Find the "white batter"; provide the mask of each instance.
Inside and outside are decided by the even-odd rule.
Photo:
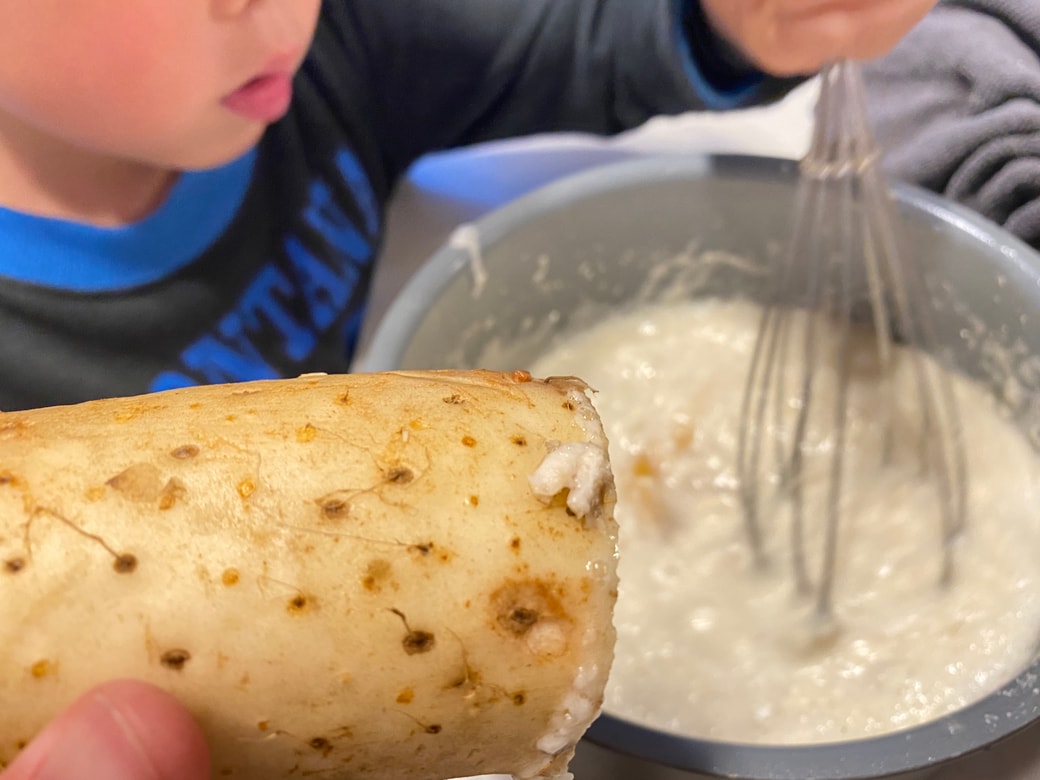
[[[605,706],[608,711],[667,731],[726,740],[784,744],[852,739],[913,726],[976,701],[1015,676],[1032,660],[1040,637],[1040,460],[980,387],[950,375],[962,412],[971,486],[968,529],[956,545],[957,566],[954,587],[942,591],[936,584],[939,562],[934,484],[920,473],[913,436],[898,437],[892,463],[879,465],[878,398],[861,398],[850,427],[854,478],[845,484],[848,501],[834,605],[840,630],[821,638],[814,634],[807,601],[794,595],[785,524],[766,515],[773,569],[764,573],[753,568],[736,493],[735,450],[739,406],[759,311],[748,303],[709,302],[648,308],[610,320],[562,345],[532,368],[536,375],[579,375],[599,391],[594,403],[605,421],[619,494],[617,516],[621,526],[620,595],[615,619],[620,637]],[[908,422],[917,416],[913,397],[902,397],[898,409]],[[826,433],[810,433],[826,449]]]

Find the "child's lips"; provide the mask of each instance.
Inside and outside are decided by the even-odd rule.
[[[268,123],[278,120],[287,112],[292,101],[293,91],[292,76],[288,73],[270,72],[253,79],[223,98],[221,102],[224,107],[246,119]]]

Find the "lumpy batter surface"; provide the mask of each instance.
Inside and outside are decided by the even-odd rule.
[[[599,391],[594,401],[606,425],[619,496],[621,580],[616,616],[619,641],[604,708],[629,719],[680,734],[756,743],[789,744],[855,739],[909,727],[961,708],[1008,682],[1033,660],[1040,635],[1040,524],[1036,517],[1040,461],[981,386],[948,374],[961,411],[970,478],[968,526],[955,545],[956,569],[951,587],[938,586],[940,560],[934,485],[921,474],[911,435],[897,436],[894,454],[885,465],[869,455],[879,449],[878,399],[862,394],[849,422],[851,459],[834,603],[836,629],[821,635],[814,627],[810,602],[796,594],[789,568],[790,546],[782,523],[766,524],[771,566],[765,570],[753,566],[742,522],[735,470],[738,412],[760,310],[748,303],[706,302],[645,308],[610,320],[568,341],[534,365],[536,375],[579,375]],[[911,423],[918,407],[904,394],[896,400],[896,414]],[[819,430],[809,437],[826,450],[827,433]]]

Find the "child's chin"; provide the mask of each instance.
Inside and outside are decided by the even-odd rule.
[[[176,167],[185,171],[201,171],[219,168],[238,159],[252,149],[258,142],[266,130],[266,126],[259,126],[253,131],[246,133],[242,133],[238,137],[225,139],[213,144],[204,150],[196,150],[192,153],[184,155],[183,159],[178,161]]]

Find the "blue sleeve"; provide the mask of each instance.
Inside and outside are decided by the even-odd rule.
[[[613,134],[635,127],[653,117],[695,110],[731,109],[777,99],[797,82],[770,79],[752,69],[712,32],[695,0],[325,0],[326,21],[337,30],[347,68],[363,67],[374,92],[364,102],[390,170],[399,172],[423,154],[484,141],[553,131]]]

